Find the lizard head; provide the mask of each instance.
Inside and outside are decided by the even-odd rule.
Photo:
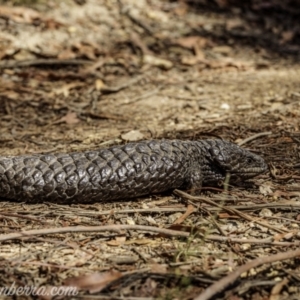
[[[267,171],[268,167],[265,161],[262,157],[242,148],[237,145],[226,141],[218,140],[210,140],[208,150],[208,159],[213,167],[210,171],[213,173],[210,177],[213,178],[213,176],[219,180],[223,180],[227,174],[229,174],[231,182],[235,182],[252,178],[258,175]]]

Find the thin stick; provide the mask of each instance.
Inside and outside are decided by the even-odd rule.
[[[119,85],[120,86],[112,86],[110,87],[106,86],[102,87],[100,91],[103,93],[114,93],[119,92],[119,91],[129,87],[130,86],[134,84],[135,84],[141,80],[145,78],[145,75],[141,75],[128,81],[124,83]]]
[[[173,230],[154,227],[150,226],[136,225],[107,225],[103,226],[72,226],[59,228],[39,229],[7,234],[0,236],[0,241],[4,241],[13,239],[17,239],[24,238],[32,236],[41,235],[60,233],[75,232],[100,232],[109,231],[120,232],[123,230],[135,230],[153,232],[175,237],[187,237],[190,235],[188,232],[184,232]]]
[[[5,234],[0,236],[0,242],[14,239],[18,239],[27,238],[33,236],[52,234],[60,233],[77,232],[100,232],[109,231],[120,232],[123,230],[135,230],[142,231],[153,232],[168,236],[175,237],[189,237],[191,233],[186,232],[168,229],[154,227],[150,226],[136,225],[106,225],[104,226],[73,226],[58,228],[50,228],[46,229],[30,230],[21,232]],[[300,246],[300,242],[273,242],[271,238],[259,240],[260,239],[250,239],[234,238],[215,235],[203,235],[200,233],[197,234],[204,240],[208,240],[222,242],[229,242],[257,244],[263,244],[275,246]]]
[[[220,280],[216,282],[209,287],[202,293],[193,300],[208,300],[210,299],[223,290],[229,285],[236,281],[240,277],[242,273],[246,272],[253,268],[257,267],[264,264],[271,263],[288,259],[294,258],[300,255],[300,249],[291,251],[285,252],[270,256],[260,257],[249,262],[241,266],[231,273]]]
[[[267,223],[262,222],[256,219],[251,217],[247,214],[243,213],[236,209],[229,209],[228,207],[220,205],[206,198],[198,196],[192,196],[185,192],[176,189],[175,191],[174,189],[174,194],[178,195],[187,199],[195,201],[200,201],[213,206],[217,207],[221,210],[223,210],[229,213],[238,215],[238,216],[247,220],[251,222],[253,222],[260,225],[272,230],[282,233],[289,232],[286,230],[280,229],[272,226]]]
[[[140,209],[139,208],[133,209],[115,209],[99,211],[87,211],[80,209],[72,208],[68,208],[68,210],[62,209],[60,212],[58,209],[62,207],[58,207],[56,211],[44,211],[39,210],[29,211],[21,211],[15,210],[15,213],[22,215],[30,214],[31,215],[46,215],[50,213],[55,216],[63,214],[66,215],[73,215],[75,214],[79,216],[95,216],[104,215],[119,214],[142,213],[150,213],[173,212],[184,212],[187,210],[183,207],[175,207],[165,208],[167,207]],[[286,201],[286,203],[270,203],[247,205],[227,205],[226,207],[229,209],[237,209],[241,211],[254,211],[264,209],[262,208],[279,209],[293,211],[300,211],[300,205],[294,201]],[[205,209],[211,212],[218,211],[221,209],[217,207],[213,207],[205,206]],[[0,214],[3,214],[7,212],[7,210],[0,210]],[[214,201],[224,201],[221,199],[214,199]],[[298,224],[300,221],[290,220]],[[196,206],[196,204],[192,203]],[[239,199],[235,200],[238,201]],[[245,199],[242,200],[245,201]]]
[[[262,132],[249,137],[237,143],[240,146],[245,144],[248,143],[248,142],[263,136],[271,135],[273,133],[269,131],[270,132]]]
[[[49,222],[40,220],[34,217],[30,216],[22,215],[13,213],[5,212],[0,212],[0,216],[5,216],[14,217],[22,219],[26,219],[36,222],[38,222],[45,225],[47,224],[51,224]]]
[[[90,64],[93,62],[89,60],[75,59],[68,59],[64,60],[60,59],[34,59],[32,60],[20,60],[22,61],[14,60],[5,60],[1,62],[0,63],[0,69],[12,68],[25,67],[35,66],[48,65],[77,65]]]

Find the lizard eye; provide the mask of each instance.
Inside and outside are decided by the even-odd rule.
[[[250,157],[248,157],[246,161],[249,165],[250,164],[253,163],[253,159]]]

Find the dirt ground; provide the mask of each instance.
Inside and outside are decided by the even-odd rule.
[[[233,141],[263,156],[270,166],[270,172],[254,179],[249,183],[226,190],[222,187],[204,190],[198,198],[178,191],[109,203],[71,204],[13,202],[3,198],[0,204],[0,274],[0,298],[7,299],[9,294],[1,288],[11,288],[12,299],[63,299],[189,299],[272,300],[300,298],[300,151],[300,103],[300,33],[298,24],[300,5],[297,1],[225,1],[103,0],[41,1],[2,1],[0,8],[0,155],[78,151],[100,148],[136,140],[158,138],[197,139],[214,136]],[[27,295],[22,289],[19,297],[12,287],[31,288]],[[211,296],[202,294],[212,285]]]

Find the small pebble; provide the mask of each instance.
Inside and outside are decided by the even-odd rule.
[[[269,217],[273,215],[272,211],[269,209],[265,208],[261,210],[259,214],[260,217]]]

